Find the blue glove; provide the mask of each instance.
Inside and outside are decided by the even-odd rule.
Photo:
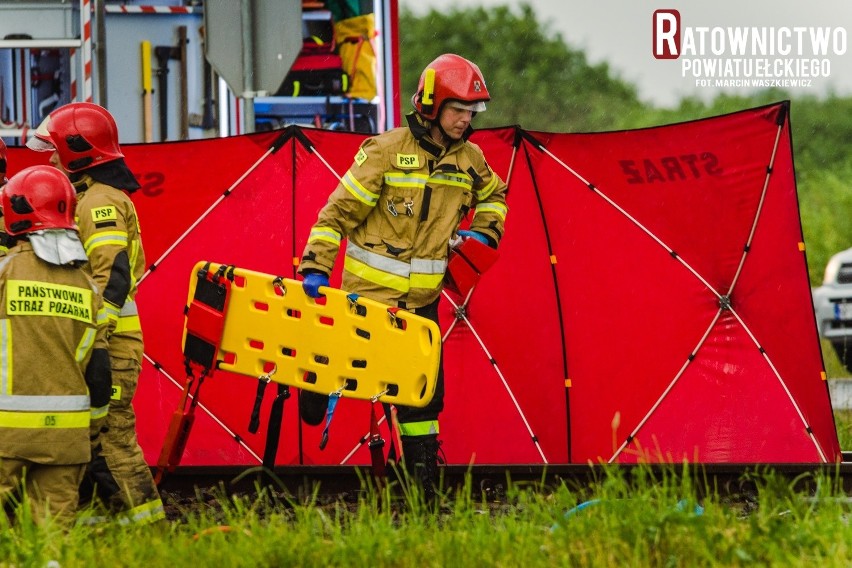
[[[471,238],[475,239],[485,245],[490,246],[488,238],[484,235],[480,233],[475,231],[465,230],[459,230],[458,235],[465,238]]]
[[[316,272],[314,273],[309,273],[304,276],[303,283],[303,289],[308,296],[312,298],[318,298],[324,295],[319,292],[320,286],[329,286],[329,280],[328,276],[322,273]]]

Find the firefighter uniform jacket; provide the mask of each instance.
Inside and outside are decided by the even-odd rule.
[[[491,170],[478,146],[466,140],[455,142],[445,149],[428,136],[428,123],[411,114],[408,125],[367,139],[356,154],[354,162],[328,200],[311,231],[299,268],[299,273],[315,271],[331,274],[342,239],[348,238],[341,288],[387,304],[417,309],[438,299],[447,265],[450,242],[464,217],[474,209],[470,229],[484,234],[495,246],[502,238],[506,213],[506,184]]]
[[[138,218],[132,201],[123,191],[96,181],[85,174],[82,179],[73,184],[78,193],[77,222],[93,277],[103,295],[104,304],[109,322],[108,335],[110,356],[125,359],[132,359],[141,363],[143,350],[143,337],[135,299],[138,280],[145,271],[145,261]]]
[[[48,464],[80,464],[90,461],[90,418],[104,415],[106,408],[91,409],[85,371],[93,348],[106,349],[106,316],[96,284],[82,269],[68,266],[55,266],[39,259],[28,242],[20,242],[0,262],[0,406],[0,459],[13,458]],[[108,401],[108,395],[100,397]]]

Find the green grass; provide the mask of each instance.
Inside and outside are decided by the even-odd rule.
[[[828,340],[821,339],[821,345],[826,374],[829,379],[844,378],[850,377],[852,373],[842,365],[835,351]]]
[[[129,527],[112,524],[96,527],[75,527],[66,534],[56,527],[36,527],[25,521],[10,526],[0,519],[0,566],[44,567],[53,559],[62,567],[91,566],[454,566],[794,566],[846,567],[852,563],[852,529],[848,521],[852,506],[833,477],[821,474],[805,475],[795,481],[767,470],[744,478],[743,491],[719,491],[713,482],[676,467],[666,470],[611,468],[603,469],[595,481],[550,486],[507,483],[506,495],[499,503],[475,497],[469,482],[449,493],[440,512],[428,511],[415,493],[405,500],[388,492],[363,491],[357,502],[320,503],[316,495],[296,504],[266,487],[248,495],[201,499],[177,520],[151,527]],[[577,505],[593,502],[578,511]]]
[[[845,451],[852,451],[852,410],[848,409],[834,409],[834,414],[840,448]]]

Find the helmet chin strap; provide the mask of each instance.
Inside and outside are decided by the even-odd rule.
[[[446,148],[450,146],[454,140],[450,137],[442,127],[439,121],[432,121],[432,126],[438,133],[441,138],[434,141]],[[433,137],[434,140],[434,131],[432,131]]]

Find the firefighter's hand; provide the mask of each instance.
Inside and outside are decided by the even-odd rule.
[[[466,239],[468,238],[472,238],[488,246],[491,246],[491,244],[486,236],[481,233],[475,231],[467,230],[459,230],[458,233],[459,236]]]
[[[320,287],[325,287],[329,286],[329,279],[327,275],[317,272],[313,272],[305,275],[302,283],[303,285],[303,289],[308,296],[312,298],[318,298],[324,295],[318,291]]]

